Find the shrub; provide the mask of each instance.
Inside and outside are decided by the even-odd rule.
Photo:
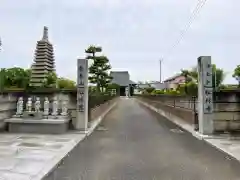
[[[154,92],[153,90],[151,94],[153,95],[157,95],[164,94],[164,90],[154,90]]]

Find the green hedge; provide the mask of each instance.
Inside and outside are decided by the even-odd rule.
[[[98,106],[102,104],[103,104],[108,101],[111,100],[117,96],[113,96],[108,93],[100,93],[98,94],[89,94],[89,105],[88,103],[89,108],[88,108],[89,110],[96,107],[97,106]]]

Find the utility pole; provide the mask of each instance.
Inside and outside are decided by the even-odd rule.
[[[160,83],[162,83],[162,59],[159,60],[160,64]]]

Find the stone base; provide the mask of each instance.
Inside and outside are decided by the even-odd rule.
[[[18,114],[12,116],[15,118],[22,118],[24,116],[22,115],[16,115]]]
[[[27,112],[23,112],[23,116],[21,116],[25,119],[34,119],[39,120],[43,119],[43,112],[37,112],[39,113],[33,112],[29,112],[25,111]]]
[[[29,133],[48,134],[59,134],[67,132],[69,128],[69,121],[70,119],[66,117],[65,119],[45,119],[39,120],[33,119],[13,118],[5,120],[6,123],[8,123],[8,131],[14,133]]]
[[[45,116],[46,119],[56,119],[54,120],[65,119],[69,117],[67,116],[63,116],[59,115],[55,116],[51,115]]]

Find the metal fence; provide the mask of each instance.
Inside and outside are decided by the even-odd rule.
[[[141,97],[148,98],[146,99],[153,101],[151,102],[159,103],[176,108],[181,108],[187,110],[192,111],[194,116],[194,120],[195,130],[198,130],[198,101],[197,97],[181,96],[160,95],[141,95]],[[213,106],[213,110],[214,120],[220,122],[218,123],[225,121],[231,122],[231,121],[235,122],[240,121],[240,101],[237,99],[224,99],[222,100],[217,97],[214,97]]]
[[[187,109],[192,110],[198,109],[197,108],[197,101],[196,97],[184,96],[179,96],[161,95],[141,95],[141,96],[146,98],[154,102],[162,103],[166,105],[174,107]]]
[[[147,98],[152,101],[159,102],[157,103],[162,103],[166,105],[178,108],[182,108],[198,112],[198,101],[197,97],[183,96],[179,96],[161,95],[141,95],[146,98]],[[212,110],[215,112],[240,112],[240,101],[236,101],[220,100],[214,100],[213,105],[214,109]]]

